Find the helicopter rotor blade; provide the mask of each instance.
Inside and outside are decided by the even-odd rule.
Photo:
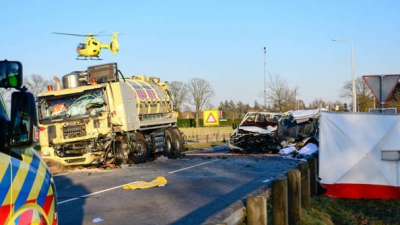
[[[105,32],[106,31],[101,31],[103,32],[100,32],[96,34],[92,34],[92,36],[112,36],[114,35],[109,33],[107,34],[101,34]]]
[[[77,34],[65,33],[53,32],[53,34],[65,35],[78,36],[86,37],[89,36],[94,36],[91,34],[85,34],[87,35]]]
[[[104,33],[107,31],[103,31],[99,32],[93,35],[98,36],[102,36],[106,35]]]
[[[103,33],[106,31],[101,31],[103,32],[100,32],[96,34],[88,33],[90,34],[77,34],[67,33],[53,32],[53,34],[66,35],[75,36],[88,37],[103,36],[111,36],[114,34],[101,34],[99,33]]]

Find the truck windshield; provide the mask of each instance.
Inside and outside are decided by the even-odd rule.
[[[41,121],[45,120],[62,119],[78,116],[82,116],[87,115],[96,116],[98,113],[106,110],[105,105],[104,95],[102,89],[98,89],[94,90],[88,91],[83,92],[60,96],[46,96],[38,98],[38,104],[39,120]]]

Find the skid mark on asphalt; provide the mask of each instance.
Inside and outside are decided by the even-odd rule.
[[[59,205],[73,201],[80,199],[89,197],[95,195],[110,191],[119,188],[121,188],[126,185],[131,184],[138,183],[138,181],[134,181],[136,182],[132,182],[125,184],[121,185],[106,189],[92,193],[73,198],[63,201],[58,202],[57,205]],[[196,167],[214,162],[219,161],[219,159],[217,159],[211,161],[195,165],[177,170],[169,172],[169,174],[172,174],[178,172]]]

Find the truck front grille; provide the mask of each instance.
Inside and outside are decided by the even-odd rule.
[[[83,125],[76,125],[74,126],[64,126],[62,130],[63,130],[63,133],[64,139],[79,137],[87,135],[86,134],[86,127]]]

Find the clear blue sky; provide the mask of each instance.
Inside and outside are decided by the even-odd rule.
[[[142,74],[159,77],[163,80],[185,82],[192,78],[202,78],[210,82],[216,94],[211,103],[216,107],[224,100],[240,101],[253,105],[255,100],[263,105],[264,75],[264,52],[262,48],[267,47],[266,62],[267,73],[278,74],[288,81],[288,87],[299,86],[300,97],[307,105],[315,99],[320,98],[326,101],[352,101],[338,98],[339,91],[345,82],[351,80],[351,47],[349,43],[331,42],[333,38],[350,40],[354,43],[355,55],[355,77],[374,74],[400,74],[400,0],[331,0],[310,1],[306,0],[256,0],[252,1],[224,0],[177,0],[139,1],[135,0],[115,1],[90,0],[80,1],[73,0],[63,1],[32,0],[12,1],[1,0],[0,18],[1,23],[0,42],[0,59],[17,60],[23,62],[25,76],[37,74],[51,80],[55,76],[61,77],[69,72],[77,70],[86,70],[87,66],[112,62],[116,62],[125,76]],[[120,52],[113,56],[108,50],[102,50],[101,55],[102,61],[76,60],[76,46],[86,38],[51,34],[55,32],[74,33],[81,34],[103,32],[108,33],[119,32]],[[109,42],[110,37],[98,37],[101,42]]]

